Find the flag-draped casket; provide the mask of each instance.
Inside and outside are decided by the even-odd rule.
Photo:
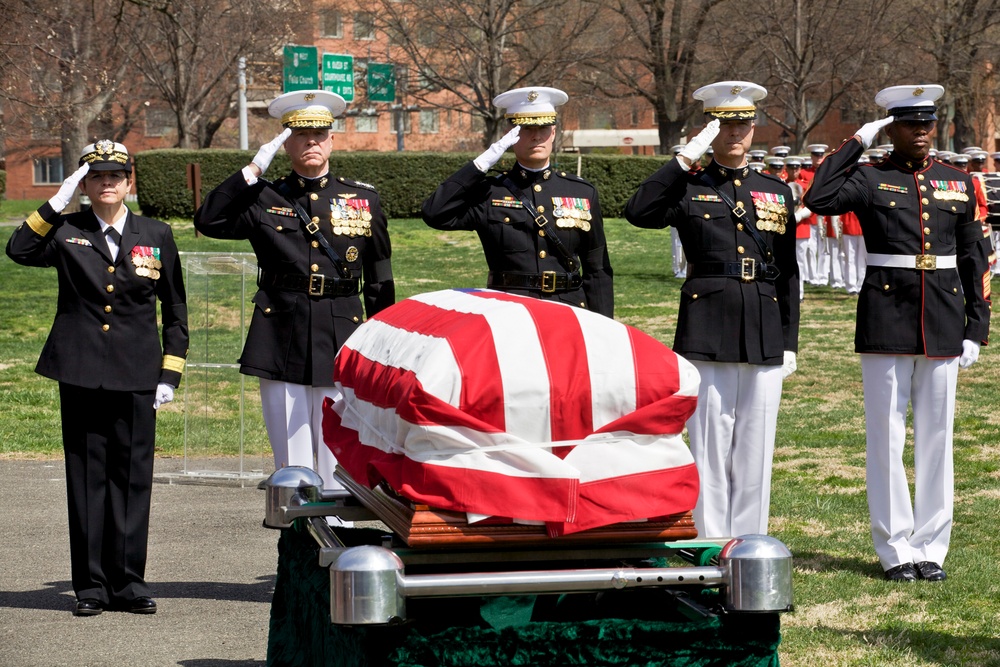
[[[650,519],[690,511],[697,500],[698,479],[693,460],[679,433],[695,407],[699,378],[695,367],[650,336],[607,317],[563,304],[487,290],[447,290],[423,294],[400,302],[371,318],[349,338],[335,360],[334,378],[341,395],[324,405],[324,439],[342,465],[358,483],[372,487],[384,480],[397,494],[432,507],[469,513],[471,522],[489,515],[521,522],[544,522],[552,537],[621,522]]]

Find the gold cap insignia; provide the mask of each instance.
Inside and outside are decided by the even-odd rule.
[[[917,87],[913,92],[913,96],[918,97],[924,94],[925,90],[921,87]]]
[[[528,102],[533,102],[537,99],[539,95],[536,91],[533,91],[528,94],[527,98]]]
[[[107,139],[96,142],[95,147],[96,152],[102,155],[106,154],[110,154],[114,152],[115,145],[113,141]]]
[[[729,92],[733,95],[737,95],[741,93],[744,87],[740,86],[733,86]]]
[[[316,96],[312,93],[308,93],[304,96],[304,100],[308,102],[314,100]]]
[[[359,255],[359,250],[355,246],[351,246],[346,250],[345,257],[348,262],[353,262],[357,260]]]

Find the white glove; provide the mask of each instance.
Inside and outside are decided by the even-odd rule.
[[[277,136],[271,141],[261,146],[257,153],[250,163],[257,166],[260,171],[260,175],[264,174],[275,156],[292,132],[291,128],[285,128],[284,131]]]
[[[519,137],[520,126],[516,126],[512,129],[480,155],[472,161],[479,171],[485,173],[498,161],[505,151],[516,143]]]
[[[57,213],[62,211],[68,206],[74,195],[80,182],[89,170],[90,166],[88,162],[80,167],[64,181],[57,192],[48,202],[52,209]]]
[[[795,218],[796,222],[801,222],[810,216],[811,212],[808,208],[803,206],[798,209],[795,213]]]
[[[683,161],[682,165],[689,169],[702,158],[707,151],[713,141],[719,133],[721,124],[719,119],[713,119],[703,130],[684,146],[684,148],[678,153],[678,157],[684,158],[687,163],[685,166]]]
[[[962,344],[963,350],[959,359],[959,364],[960,368],[964,369],[968,368],[978,360],[980,349],[980,345],[974,341],[966,339]]]
[[[796,353],[785,349],[783,356],[782,379],[786,378],[797,370]]]
[[[855,134],[861,141],[865,149],[869,148],[878,134],[880,130],[894,121],[894,117],[890,116],[880,120],[867,123],[860,128]]]
[[[165,383],[159,383],[156,389],[153,407],[157,410],[160,406],[173,401],[174,396],[174,387]]]

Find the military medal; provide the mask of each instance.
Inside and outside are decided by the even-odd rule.
[[[583,198],[552,197],[553,212],[556,217],[556,225],[561,228],[577,228],[585,232],[591,229],[590,221],[592,217],[590,210],[590,200]]]
[[[779,194],[767,192],[752,192],[751,196],[753,200],[757,217],[756,227],[763,231],[770,231],[780,234],[785,232],[787,220],[787,210],[784,196]]]
[[[353,246],[349,246],[345,253],[345,257],[348,262],[353,262],[357,260],[359,255],[358,247]]]

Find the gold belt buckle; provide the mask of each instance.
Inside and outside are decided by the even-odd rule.
[[[541,291],[544,293],[554,293],[556,289],[556,271],[543,271],[541,275],[542,279],[541,284]]]
[[[936,263],[937,255],[920,254],[915,256],[915,268],[918,270],[936,270]]]
[[[754,258],[746,257],[741,260],[741,272],[740,277],[743,282],[751,282],[755,280],[755,274],[756,262]]]
[[[324,294],[325,280],[326,276],[321,274],[310,274],[309,278],[308,293],[311,296],[321,296]]]

